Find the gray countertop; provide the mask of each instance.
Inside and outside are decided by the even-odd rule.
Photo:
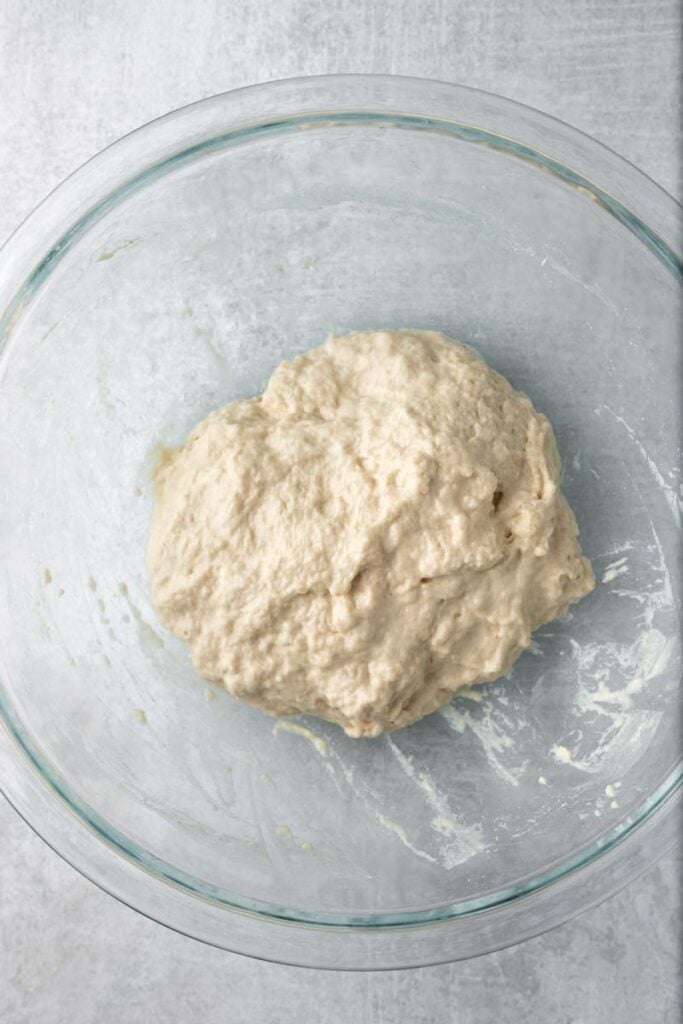
[[[3,0],[0,11],[0,242],[51,188],[97,150],[145,121],[192,100],[252,82],[297,75],[343,72],[381,72],[440,78],[491,90],[540,108],[588,132],[634,162],[674,195],[681,196],[681,4],[676,0],[578,0],[562,5],[546,0],[505,4],[490,0],[384,0],[383,4],[345,0],[334,6],[318,0],[266,0],[232,4],[216,0],[121,0],[117,5],[99,0]],[[212,1022],[287,1024],[302,1020],[413,1024],[519,1022],[545,1024],[674,1024],[682,1013],[680,854],[667,854],[658,865],[617,896],[565,926],[518,947],[460,964],[383,974],[345,975],[269,965],[208,948],[160,927],[114,901],[65,864],[0,799],[0,1020],[6,1024],[112,1024]]]

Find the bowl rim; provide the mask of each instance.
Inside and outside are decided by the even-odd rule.
[[[444,79],[394,74],[353,72],[333,74],[305,75],[271,79],[241,86],[195,100],[160,114],[124,133],[93,154],[70,172],[43,196],[17,224],[0,246],[0,256],[29,221],[61,190],[93,164],[100,161],[113,149],[147,131],[152,127],[175,118],[179,113],[189,113],[200,107],[229,97],[237,99],[244,94],[256,95],[279,87],[340,82],[359,82],[406,83],[410,85],[438,86],[462,94],[491,99],[513,111],[525,111],[544,122],[558,126],[563,133],[585,141],[596,151],[601,151],[611,159],[628,168],[679,212],[683,213],[683,204],[649,174],[632,161],[589,133],[531,104],[516,100],[495,92]]]
[[[122,137],[91,158],[53,190],[18,227],[0,251],[0,356],[10,357],[12,327],[42,283],[75,240],[106,210],[156,174],[162,174],[180,161],[243,136],[319,123],[369,123],[374,119],[416,129],[445,131],[470,143],[499,141],[498,147],[561,176],[570,186],[584,191],[636,235],[674,275],[683,278],[683,264],[669,240],[680,211],[679,204],[641,171],[589,136],[532,107],[466,86],[404,76],[366,75],[334,75],[286,79],[249,86],[207,98],[162,115]],[[0,718],[23,762],[73,814],[75,823],[92,831],[114,856],[123,856],[145,871],[191,895],[271,923],[276,921],[318,929],[362,929],[366,934],[460,921],[549,890],[622,846],[646,824],[655,825],[673,813],[673,798],[683,779],[683,767],[679,764],[633,815],[551,869],[531,876],[527,881],[478,900],[463,900],[434,909],[396,914],[341,915],[282,908],[228,893],[228,899],[168,870],[169,865],[133,848],[137,845],[113,832],[93,810],[79,804],[54,772],[45,765],[0,692]],[[406,114],[393,109],[397,92],[400,102],[428,103],[435,101],[454,111],[463,105],[497,112],[501,124],[518,117],[530,122],[541,135],[550,125],[566,147],[577,146],[578,169],[525,141],[451,117],[433,116],[419,109]],[[89,877],[86,864],[68,856],[40,830],[26,794],[30,789],[21,769],[5,773],[10,780],[5,795],[31,827],[79,871]],[[581,165],[587,148],[589,159],[602,157],[609,188],[597,184]],[[348,110],[344,105],[330,109],[337,93],[347,94],[369,95],[368,104]],[[282,103],[310,95],[315,102],[304,110],[274,113]],[[148,144],[132,177],[126,163],[139,141]],[[120,183],[92,204],[111,172],[115,163]],[[200,144],[184,136],[196,117],[205,136]],[[231,126],[217,135],[205,134],[217,114]],[[645,200],[639,211],[631,210],[630,195],[641,189]],[[96,883],[127,903],[126,898],[95,877]],[[6,743],[0,744],[0,758],[11,759]],[[252,120],[259,107],[265,110],[261,120]],[[616,168],[623,180],[608,180]],[[247,100],[246,122],[240,105]],[[156,160],[149,163],[150,152],[156,151]],[[185,148],[176,147],[185,138]]]

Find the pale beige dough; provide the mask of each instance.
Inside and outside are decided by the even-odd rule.
[[[162,621],[189,646],[198,673],[273,715],[310,713],[339,723],[350,736],[373,736],[411,723],[447,702],[458,689],[502,676],[529,642],[532,630],[556,617],[595,586],[589,562],[580,553],[574,516],[558,488],[559,462],[550,422],[470,349],[433,331],[376,331],[339,336],[276,369],[262,397],[230,404],[198,424],[183,447],[167,453],[156,472],[156,503],[148,552],[153,599]]]

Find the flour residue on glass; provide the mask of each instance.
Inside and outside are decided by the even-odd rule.
[[[442,838],[439,843],[441,861],[446,868],[451,868],[467,860],[484,849],[484,842],[482,832],[478,826],[466,825],[458,820],[450,807],[447,796],[439,790],[429,772],[416,764],[413,758],[405,754],[390,736],[387,740],[387,745],[405,775],[420,790],[433,814],[430,824],[432,829]]]
[[[402,844],[417,856],[432,863],[436,863],[436,858],[424,850],[420,849],[410,842],[406,831],[404,827],[391,819],[380,811],[375,811],[375,816],[378,822],[387,830],[391,832],[398,837]]]
[[[607,405],[600,405],[594,411],[599,415],[606,410],[624,429],[644,460],[658,488],[669,506],[676,525],[681,528],[681,500],[673,487],[667,482],[658,466],[652,458],[635,431],[627,421]]]
[[[539,756],[539,761],[588,773],[612,770],[621,777],[653,739],[664,712],[652,708],[647,695],[671,664],[679,643],[669,624],[675,607],[671,580],[658,534],[652,526],[652,543],[637,551],[633,541],[625,540],[594,560],[595,570],[609,600],[634,602],[634,629],[623,639],[607,637],[596,642],[579,641],[569,630],[560,634],[554,626],[537,634],[528,653],[543,659],[550,645],[547,670],[537,676],[533,686],[571,687],[571,703],[562,707],[562,724],[554,741]],[[517,788],[529,767],[542,767],[522,755],[523,744],[516,742],[517,733],[524,728],[526,683],[515,691],[512,686],[517,666],[513,667],[506,680],[482,687],[480,705],[471,708],[457,698],[437,712],[456,734],[472,733],[476,737],[490,769],[505,783]],[[572,621],[572,611],[563,618],[565,623]],[[547,785],[546,773],[540,776],[542,785]]]
[[[652,526],[653,543],[642,552],[648,561],[648,579],[653,578],[653,583],[645,585],[635,577],[630,583],[627,579],[633,545],[628,542],[603,556],[609,559],[602,572],[601,579],[613,598],[635,602],[638,607],[635,617],[637,628],[635,635],[627,641],[612,639],[582,644],[571,637],[569,643],[575,678],[574,727],[572,735],[558,740],[549,753],[555,763],[568,765],[583,772],[593,773],[613,767],[619,774],[624,774],[654,737],[664,712],[648,707],[647,690],[661,678],[670,664],[678,645],[676,634],[667,636],[660,627],[675,609],[671,580],[657,532]],[[583,722],[590,723],[590,729],[583,730]]]
[[[479,742],[490,767],[496,775],[506,783],[516,787],[526,770],[528,763],[526,759],[519,760],[510,756],[514,754],[514,734],[516,727],[509,711],[508,699],[499,687],[482,689],[482,697],[478,708],[472,709],[460,704],[457,693],[455,703],[447,704],[437,712],[454,732],[463,735],[467,729],[474,734]]]
[[[277,722],[273,728],[274,735],[286,732],[300,736],[308,740],[315,748],[322,757],[328,756],[328,745],[326,740],[309,728],[299,723],[284,719]]]
[[[623,575],[628,572],[628,558],[625,556],[607,565],[603,572],[601,581],[603,584],[610,583],[619,576]]]

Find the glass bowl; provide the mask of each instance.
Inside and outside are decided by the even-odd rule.
[[[56,190],[13,236],[1,256],[0,647],[1,771],[6,794],[29,823],[72,864],[118,898],[172,928],[228,949],[294,964],[355,969],[419,965],[480,954],[547,929],[609,894],[656,858],[676,832],[674,793],[680,780],[679,627],[680,260],[676,257],[677,207],[655,184],[599,144],[544,115],[493,96],[435,82],[357,76],[280,82],[212,98],[146,125],[93,159]],[[464,696],[412,727],[378,740],[351,740],[333,725],[305,719],[280,724],[197,679],[182,645],[160,627],[150,602],[144,561],[155,458],[216,406],[260,391],[276,363],[323,341],[328,333],[375,327],[434,328],[469,343],[549,415],[564,459],[564,485],[599,582],[594,594],[542,631],[506,679]]]

